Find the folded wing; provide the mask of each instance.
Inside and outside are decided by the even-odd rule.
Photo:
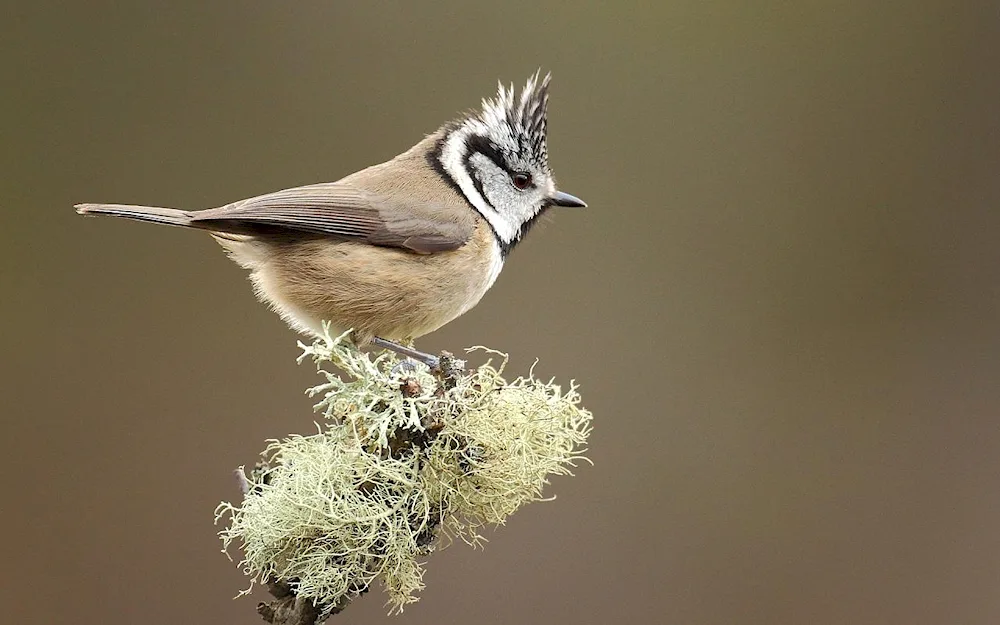
[[[448,212],[429,205],[402,204],[342,182],[316,184],[288,189],[236,202],[222,207],[191,213],[190,226],[221,232],[248,234],[282,231],[307,233],[360,240],[373,245],[402,248],[417,253],[426,254],[457,249],[466,243],[472,235],[474,226],[471,220],[452,220],[444,217]]]

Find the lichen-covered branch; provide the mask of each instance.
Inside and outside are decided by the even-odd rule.
[[[503,376],[506,356],[485,349],[499,364],[488,362],[468,372],[453,364],[446,372],[433,373],[421,365],[402,369],[388,352],[373,358],[358,351],[342,337],[327,337],[303,348],[303,358],[312,357],[327,381],[308,392],[319,399],[315,409],[327,418],[319,433],[271,442],[262,454],[264,461],[250,474],[242,504],[220,504],[218,518],[228,517],[228,525],[220,534],[227,548],[235,541],[243,550],[242,570],[255,581],[266,583],[277,599],[259,608],[266,621],[277,624],[317,622],[338,611],[380,579],[393,610],[401,610],[423,586],[424,559],[436,546],[456,538],[478,545],[483,527],[500,524],[523,504],[540,499],[550,475],[568,474],[581,455],[590,430],[591,414],[580,407],[576,388],[541,382],[531,374],[508,382]],[[323,368],[327,363],[347,374],[343,377]]]

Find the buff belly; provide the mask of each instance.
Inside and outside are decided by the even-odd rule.
[[[334,333],[354,329],[356,343],[367,344],[374,336],[397,341],[412,339],[436,330],[475,306],[494,282],[502,267],[500,250],[491,232],[484,226],[478,229],[468,243],[457,250],[426,255],[420,255],[396,249],[317,237],[278,241],[220,235],[215,237],[237,263],[250,270],[256,294],[296,330],[310,334],[321,334],[323,321],[330,321]]]

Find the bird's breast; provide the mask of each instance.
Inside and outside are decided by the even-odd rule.
[[[481,222],[466,245],[452,251],[421,255],[397,249],[318,237],[276,242],[263,242],[263,252],[256,252],[261,261],[254,264],[251,275],[258,296],[272,306],[287,322],[298,330],[316,334],[321,332],[322,321],[330,321],[339,330],[353,329],[362,341],[377,336],[392,340],[415,338],[436,330],[474,307],[496,280],[503,266],[500,249],[487,223]]]

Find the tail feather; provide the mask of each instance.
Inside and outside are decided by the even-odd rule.
[[[140,221],[179,226],[191,226],[192,213],[177,209],[132,205],[110,204],[79,204],[75,206],[77,213],[116,216]]]

